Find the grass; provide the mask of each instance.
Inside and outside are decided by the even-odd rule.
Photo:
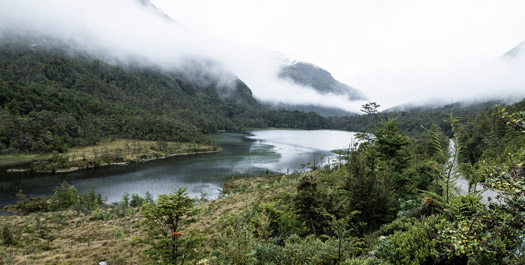
[[[11,167],[19,165],[28,163],[36,159],[41,159],[43,155],[33,154],[18,154],[14,155],[0,155],[0,167]]]
[[[118,163],[129,163],[140,162],[153,159],[170,156],[202,153],[215,152],[220,149],[214,145],[206,145],[191,143],[186,143],[159,141],[129,140],[120,139],[118,140],[109,140],[103,141],[94,146],[80,147],[74,147],[63,153],[50,153],[38,155],[37,154],[0,156],[0,166],[12,166],[38,160],[37,162],[32,162],[31,168],[38,172],[49,172],[54,173],[65,172],[82,168],[98,167]]]
[[[131,161],[140,161],[145,159],[180,154],[186,154],[216,151],[217,149],[210,145],[201,145],[190,143],[167,142],[136,140],[114,140],[112,141],[104,141],[95,146],[82,147],[72,148],[62,155],[67,157],[69,161],[90,160],[98,159],[104,157],[111,157],[116,160]]]
[[[0,216],[0,227],[8,223],[15,239],[15,245],[5,245],[0,238],[0,264],[96,264],[101,260],[105,260],[110,264],[143,264],[147,261],[142,252],[147,246],[138,243],[134,239],[143,237],[139,224],[142,216],[134,210],[122,218],[106,219],[99,218],[94,215],[77,215],[74,211],[69,211],[37,213],[23,216]],[[278,176],[253,177],[230,180],[227,186],[230,194],[223,198],[201,203],[196,206],[200,210],[195,222],[187,230],[198,229],[208,238],[206,248],[211,251],[213,241],[221,235],[219,220],[223,217],[242,213],[251,209],[255,202],[262,199],[271,199],[278,193],[294,191],[298,176]]]

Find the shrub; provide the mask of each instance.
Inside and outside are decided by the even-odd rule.
[[[3,244],[8,245],[14,245],[15,242],[13,233],[9,224],[7,223],[5,223],[2,227],[0,231],[0,237],[3,241]]]
[[[431,233],[433,232],[430,225],[434,222],[427,219],[433,219],[436,217],[430,217],[420,222],[416,222],[412,225],[405,227],[406,231],[396,231],[381,242],[377,251],[377,256],[390,262],[393,264],[427,264],[432,262],[436,255],[435,251],[436,247],[436,241],[432,239]]]
[[[141,224],[145,235],[141,242],[151,246],[143,252],[150,258],[151,264],[181,264],[196,259],[198,254],[197,251],[203,238],[202,236],[191,231],[184,231],[183,229],[196,220],[192,218],[197,212],[194,208],[195,200],[189,197],[184,186],[177,189],[168,195],[160,195],[157,201],[157,205],[150,204],[146,204],[142,211],[144,218]]]
[[[55,188],[52,195],[50,199],[50,204],[49,206],[50,210],[58,210],[67,209],[79,202],[80,197],[79,197],[77,189],[73,186],[70,185],[65,182],[63,182],[60,186]]]
[[[104,210],[100,209],[93,211],[91,215],[91,219],[98,220],[103,220],[108,219],[108,215]]]

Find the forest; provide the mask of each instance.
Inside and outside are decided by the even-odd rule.
[[[245,128],[261,128],[274,127],[316,129],[328,127],[328,122],[317,114],[295,111],[273,110],[257,102],[252,96],[250,89],[240,80],[235,81],[227,96],[222,95],[213,76],[204,75],[205,83],[197,81],[186,73],[165,70],[152,66],[124,66],[99,60],[80,52],[67,52],[63,47],[31,46],[31,41],[16,39],[0,44],[0,154],[23,153],[63,152],[71,147],[93,145],[104,139],[127,139],[205,143],[210,140],[204,135],[222,130],[235,130]]]
[[[18,204],[6,207],[17,215],[0,217],[0,264],[90,264],[104,260],[111,264],[312,264],[524,264],[525,234],[525,100],[506,106],[490,102],[465,106],[457,103],[437,108],[387,112],[379,112],[379,105],[373,102],[363,105],[363,115],[326,118],[314,113],[273,109],[255,100],[247,86],[237,78],[225,97],[218,89],[217,80],[204,74],[205,83],[199,82],[187,73],[167,70],[157,67],[114,64],[77,52],[12,40],[0,44],[0,154],[63,152],[73,147],[92,146],[104,140],[119,139],[150,141],[155,144],[195,150],[195,143],[210,143],[206,135],[221,130],[236,130],[248,128],[267,128],[338,129],[359,132],[359,143],[351,147],[340,160],[325,165],[309,164],[308,169],[284,174],[233,178],[225,184],[218,199],[190,198],[184,186],[155,199],[150,195],[124,194],[121,201],[110,204],[92,190],[82,194],[66,182],[55,188],[50,197],[28,198],[21,189],[17,192]],[[482,202],[482,190],[494,190],[498,195],[487,203]],[[468,192],[461,193],[456,186],[459,177],[469,181]]]
[[[525,221],[525,100],[509,106],[497,106],[491,110],[482,112],[470,119],[465,119],[450,110],[447,121],[451,137],[437,124],[424,128],[421,133],[410,135],[402,129],[400,120],[379,115],[376,103],[366,104],[363,109],[369,122],[360,136],[361,142],[339,161],[321,167],[313,165],[305,171],[269,176],[232,178],[223,188],[220,198],[210,201],[204,195],[200,198],[190,198],[183,187],[156,199],[125,194],[120,202],[106,205],[101,197],[91,192],[82,195],[66,183],[56,188],[52,197],[28,199],[19,191],[19,203],[12,209],[25,215],[2,218],[0,257],[20,263],[42,260],[48,263],[73,263],[105,260],[110,264],[127,264],[130,260],[151,264],[523,264],[525,243],[523,225]],[[461,177],[467,178],[472,186],[467,193],[459,193],[455,182]],[[487,189],[497,191],[498,196],[483,204],[481,192]],[[93,227],[92,233],[78,231],[82,227]],[[449,139],[453,139],[454,149],[449,148]],[[481,190],[474,188],[479,182]]]
[[[0,154],[64,152],[72,147],[94,145],[103,140],[122,139],[207,143],[211,140],[205,135],[220,130],[236,130],[248,128],[289,128],[312,129],[335,129],[351,131],[363,131],[370,121],[364,114],[344,117],[323,117],[313,112],[291,111],[276,109],[255,100],[250,90],[239,78],[225,97],[215,77],[204,73],[200,73],[205,82],[197,80],[188,73],[164,70],[155,66],[133,66],[121,63],[109,63],[50,40],[43,40],[12,37],[3,39],[0,47]],[[421,133],[422,126],[429,127],[435,123],[450,136],[451,132],[448,124],[444,120],[452,106],[459,116],[470,119],[478,113],[490,109],[495,102],[489,102],[464,106],[457,103],[433,109],[424,108],[401,111],[379,113],[380,118],[396,117],[400,123],[400,128],[410,135]]]

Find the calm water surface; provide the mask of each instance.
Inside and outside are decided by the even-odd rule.
[[[97,193],[107,196],[109,202],[119,201],[124,193],[144,195],[148,191],[155,196],[159,194],[167,194],[177,187],[187,186],[190,196],[199,197],[201,193],[206,193],[208,198],[213,199],[217,197],[223,184],[233,175],[261,175],[267,172],[289,172],[302,169],[307,162],[320,161],[320,156],[324,156],[324,162],[335,158],[334,150],[347,148],[353,140],[354,134],[350,132],[327,130],[255,130],[244,133],[220,133],[213,136],[222,148],[220,152],[212,154],[181,156],[122,166],[116,166],[85,170],[64,174],[58,174],[54,176],[32,175],[25,173],[12,173],[0,172],[0,208],[5,205],[16,201],[14,195],[21,187],[26,195],[33,196],[51,195],[54,187],[58,186],[64,180],[73,185],[83,194],[93,185]]]

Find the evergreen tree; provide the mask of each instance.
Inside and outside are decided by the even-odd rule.
[[[158,195],[157,204],[146,204],[142,211],[144,218],[141,224],[146,234],[142,242],[149,245],[149,249],[145,250],[145,254],[149,256],[151,264],[184,264],[196,258],[197,253],[196,249],[200,244],[203,237],[191,231],[183,230],[189,224],[195,221],[193,217],[197,212],[194,208],[195,200],[189,197],[184,186],[176,189],[168,195]]]

